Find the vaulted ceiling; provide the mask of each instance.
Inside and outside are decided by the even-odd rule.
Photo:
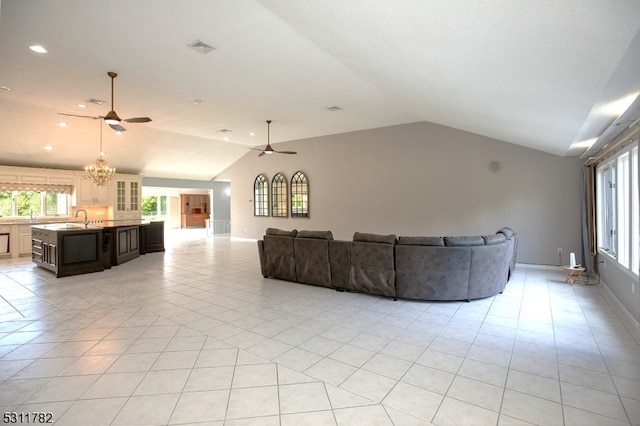
[[[94,160],[99,150],[101,120],[62,116],[58,112],[103,117],[111,108],[111,81],[106,72],[115,71],[115,109],[121,118],[150,116],[150,123],[122,123],[127,131],[120,135],[103,125],[102,142],[108,161],[120,170],[158,177],[209,180],[245,154],[256,155],[247,149],[267,143],[266,119],[272,119],[271,143],[421,121],[433,122],[563,156],[579,156],[608,129],[628,126],[640,113],[636,96],[640,91],[640,1],[622,0],[614,2],[577,0],[522,2],[503,0],[334,0],[312,1],[276,0],[0,0],[0,164],[46,167],[79,167]],[[195,41],[215,48],[207,54],[189,47]],[[28,48],[37,43],[49,51],[39,55]],[[102,106],[87,102],[90,98],[107,101]],[[622,107],[632,105],[625,115]],[[62,119],[69,125],[58,127]]]

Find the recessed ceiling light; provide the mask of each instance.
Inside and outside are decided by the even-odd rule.
[[[57,123],[59,127],[67,127],[68,125],[69,124],[65,121],[58,121],[58,123]]]
[[[194,99],[193,102],[193,104],[198,105],[202,104],[203,101],[200,99]]]
[[[77,107],[80,108],[87,108],[87,105],[85,104],[79,103],[81,104],[77,104]]]
[[[0,86],[0,90],[5,91],[10,91],[10,88],[5,86]]]
[[[249,132],[250,137],[251,136],[255,136],[255,132]]]
[[[226,136],[222,139],[225,141],[229,141],[229,137]]]
[[[54,149],[52,145],[45,145],[44,148],[45,150],[50,151]]]
[[[45,48],[41,45],[36,44],[34,45],[29,46],[29,47],[31,50],[37,53],[42,53],[40,54],[48,53],[47,49]]]

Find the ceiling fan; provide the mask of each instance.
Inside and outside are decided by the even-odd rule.
[[[270,120],[266,120],[266,122],[268,126],[268,142],[265,148],[261,149],[262,148],[251,148],[249,149],[257,150],[261,151],[259,155],[258,156],[260,157],[266,154],[268,155],[271,154],[275,153],[282,154],[297,154],[297,152],[293,151],[283,151],[275,150],[271,147],[270,142],[270,125],[272,121]]]
[[[113,129],[117,131],[127,131],[124,127],[120,125],[121,121],[132,123],[144,123],[152,121],[150,117],[137,117],[122,119],[118,116],[114,109],[114,79],[119,75],[114,72],[108,72],[107,74],[111,79],[111,109],[105,116],[93,116],[81,115],[66,113],[57,113],[60,115],[94,119],[102,119]]]

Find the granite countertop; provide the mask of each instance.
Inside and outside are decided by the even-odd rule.
[[[85,225],[81,222],[68,222],[64,223],[59,223],[39,224],[35,224],[30,227],[34,228],[46,230],[63,231],[80,231],[89,229],[92,230],[100,230],[104,228],[101,226],[93,225],[89,224]]]
[[[76,231],[88,229],[99,229],[147,225],[151,223],[149,220],[141,220],[109,220],[91,221],[86,225],[81,222],[62,222],[50,223],[52,222],[44,223],[35,223],[31,222],[27,223],[21,222],[21,224],[29,224],[33,228],[48,230],[65,231]]]
[[[68,224],[76,224],[83,225],[83,221],[64,219],[47,219],[21,220],[19,219],[3,221],[0,217],[0,226],[5,225],[22,225],[35,226],[39,227],[43,225]],[[136,220],[89,220],[89,226],[103,227],[135,226],[136,225],[147,225],[151,223],[151,221],[143,219]]]
[[[124,227],[128,226],[147,225],[151,223],[149,220],[137,219],[139,220],[102,220],[95,224],[104,228],[111,227]]]
[[[82,221],[74,221],[67,219],[62,218],[58,219],[35,219],[31,220],[27,219],[13,219],[3,220],[0,217],[0,225],[27,225],[31,226],[36,225],[50,224],[63,223],[82,223]]]

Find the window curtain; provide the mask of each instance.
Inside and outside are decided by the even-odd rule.
[[[588,273],[594,273],[594,264],[596,253],[595,214],[595,165],[591,164],[583,166],[581,212],[581,224],[582,228],[581,237],[581,246],[582,264]]]
[[[73,190],[73,185],[65,185],[30,183],[22,183],[4,182],[0,182],[0,192],[13,191],[27,191],[46,192],[50,192],[62,194],[71,194]]]

